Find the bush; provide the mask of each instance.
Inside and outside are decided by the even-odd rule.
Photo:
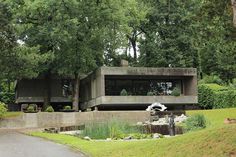
[[[71,106],[64,106],[64,110],[71,110]]]
[[[38,105],[34,104],[30,104],[27,108],[26,112],[27,111],[29,113],[35,113],[36,111],[36,106]]]
[[[15,99],[15,93],[7,92],[0,92],[0,101],[6,104],[13,103],[14,103]]]
[[[199,106],[205,109],[220,108],[236,107],[236,91],[235,89],[231,89],[226,87],[215,84],[202,84],[198,86],[198,100]]]
[[[141,132],[138,128],[133,126],[128,123],[112,120],[105,123],[93,123],[85,126],[85,128],[83,132],[82,131],[82,136],[88,136],[93,139],[104,139],[108,138],[117,139],[121,139],[127,136],[132,133],[139,133]]]
[[[33,106],[30,106],[27,108],[27,112],[35,112],[35,110]]]
[[[54,112],[54,110],[52,106],[49,106],[46,108],[46,112]]]
[[[212,109],[214,105],[214,93],[212,89],[208,86],[204,84],[202,84],[198,86],[198,103],[201,108],[208,109]]]
[[[181,92],[179,88],[175,87],[171,93],[172,96],[180,96]]]
[[[153,96],[155,94],[152,92],[147,92],[147,96]]]
[[[221,91],[215,92],[214,97],[214,104],[213,108],[225,108],[236,107],[236,90],[229,90],[227,91]]]
[[[202,114],[196,114],[187,119],[185,123],[186,125],[185,124],[185,129],[186,131],[190,131],[200,129],[206,128],[206,120],[204,115]]]
[[[4,117],[3,116],[7,111],[7,109],[5,103],[1,102],[0,103],[0,118]]]
[[[128,94],[128,92],[124,89],[122,89],[122,91],[120,93],[121,96],[127,96]]]
[[[207,84],[211,83],[218,84],[223,84],[224,82],[223,81],[219,76],[215,75],[206,75],[206,77],[205,75],[203,79],[198,82],[201,84]]]

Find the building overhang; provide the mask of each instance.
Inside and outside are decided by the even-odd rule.
[[[91,100],[85,104],[82,104],[82,108],[95,107],[93,106],[106,105],[112,106],[119,105],[144,105],[151,104],[155,102],[158,102],[164,104],[179,105],[196,104],[198,103],[198,99],[197,96],[102,96]],[[88,107],[85,107],[86,106]]]
[[[19,97],[16,99],[16,103],[43,103],[44,101],[44,97]],[[68,103],[66,102],[71,102],[73,101],[69,98],[63,97],[51,97],[50,103],[51,102],[53,103],[57,102]]]
[[[160,76],[197,76],[197,69],[195,68],[160,68],[142,67],[101,67],[101,68],[97,70],[97,72],[103,75],[143,75]]]

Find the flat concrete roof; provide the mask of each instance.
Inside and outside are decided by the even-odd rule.
[[[103,66],[98,69],[97,72],[102,74],[103,75],[148,75],[165,76],[196,76],[197,74],[197,69],[195,68],[162,68],[144,67],[107,67]]]

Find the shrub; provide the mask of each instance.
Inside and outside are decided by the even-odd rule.
[[[211,90],[216,91],[224,91],[230,89],[227,87],[216,84],[212,83],[210,84],[203,84],[206,86],[210,88]]]
[[[121,122],[114,120],[112,120],[105,123],[93,123],[85,126],[85,128],[82,134],[82,136],[88,136],[93,139],[104,139],[108,138],[117,139],[121,139],[127,136],[132,133],[139,133],[141,132],[138,128],[131,125],[129,123]]]
[[[36,104],[30,104],[27,108],[27,112],[32,113],[36,112]]]
[[[5,103],[1,102],[0,103],[0,118],[4,117],[3,116],[7,111],[7,109]]]
[[[214,97],[214,104],[213,108],[225,108],[236,107],[236,90],[229,90],[227,91],[221,91],[215,92]]]
[[[211,83],[218,84],[223,84],[223,81],[219,76],[215,75],[206,75],[203,79],[198,82],[201,84],[207,84]]]
[[[71,110],[71,106],[64,106],[64,110]]]
[[[46,108],[46,112],[54,112],[54,110],[52,106],[49,106]]]
[[[121,96],[127,96],[128,94],[128,92],[124,89],[122,89],[122,91],[120,93]]]
[[[13,103],[14,103],[15,99],[15,93],[7,92],[0,92],[0,101],[6,104]]]
[[[147,96],[153,96],[155,94],[152,92],[147,92]]]
[[[175,87],[171,93],[172,96],[180,96],[181,92],[179,88]]]
[[[186,125],[185,124],[185,129],[186,131],[190,131],[200,129],[202,129],[206,127],[206,120],[204,115],[202,114],[196,114],[187,119],[185,123]]]
[[[200,107],[205,109],[209,109],[213,108],[214,104],[214,93],[212,89],[208,86],[204,84],[202,84],[198,86],[198,103]]]
[[[198,100],[199,106],[205,109],[220,108],[236,107],[236,91],[235,89],[231,89],[226,87],[215,84],[202,84],[198,86]]]

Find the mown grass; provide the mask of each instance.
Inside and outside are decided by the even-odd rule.
[[[234,124],[229,125],[223,124],[224,118],[236,118],[236,109],[223,109],[219,110],[192,111],[186,113],[190,115],[198,113],[204,114],[209,121],[210,121],[209,126],[205,129],[198,131],[186,133],[186,134],[172,138],[165,138],[156,140],[134,141],[114,141],[110,142],[102,141],[86,141],[72,136],[56,134],[50,134],[46,133],[36,132],[31,133],[31,135],[40,137],[54,141],[58,143],[65,144],[74,148],[82,151],[91,156],[96,157],[190,157],[200,157],[204,156],[209,157],[228,157],[231,152],[236,152],[236,125]]]

